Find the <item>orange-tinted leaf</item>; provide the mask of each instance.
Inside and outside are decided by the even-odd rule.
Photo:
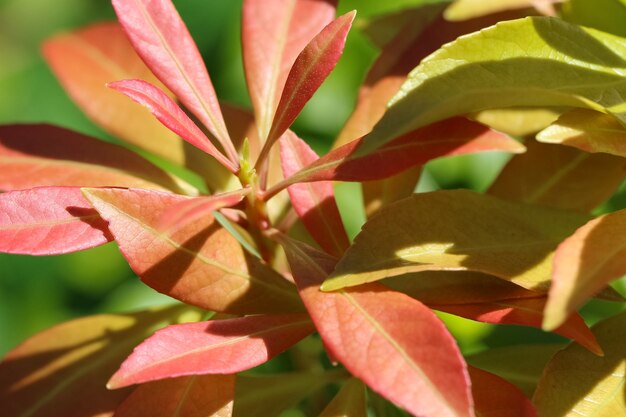
[[[133,187],[151,189],[170,190],[188,194],[196,194],[197,190],[167,173],[143,158],[124,148],[103,142],[87,136],[58,127],[47,125],[14,125],[0,127],[0,190],[9,191],[44,186],[88,186],[95,187],[104,186]]]
[[[279,417],[285,409],[296,406],[302,400],[329,384],[345,378],[346,374],[344,370],[323,372],[305,372],[270,375],[238,375],[235,390],[235,397],[233,417]]]
[[[593,296],[607,286],[609,282],[626,274],[626,264],[623,259],[626,254],[626,238],[624,233],[626,229],[626,209],[595,218],[577,230],[574,234],[559,245],[554,258],[554,267],[549,298],[545,313],[544,328],[551,329],[561,324],[566,318],[589,298]]]
[[[115,388],[167,378],[189,375],[218,374],[232,374],[249,369],[266,362],[314,331],[313,325],[306,315],[275,315],[267,316],[259,315],[231,319],[174,325],[164,328],[135,348],[109,382],[108,387]]]
[[[128,390],[108,391],[105,386],[107,380],[135,345],[155,329],[171,322],[183,310],[178,306],[162,310],[120,315],[98,315],[67,322],[35,335],[7,354],[0,364],[0,401],[3,415],[41,417],[59,416],[74,417],[110,417],[118,404],[129,394]]]
[[[323,411],[319,417],[367,417],[366,404],[366,390],[364,384],[359,380],[355,378],[352,378],[345,383],[339,392],[328,406]]]
[[[598,152],[607,153],[619,156],[626,157],[626,130],[613,116],[598,112],[581,109],[576,109],[564,114],[553,124],[542,131],[537,136],[537,140],[546,143],[556,143],[578,148],[584,151],[594,153]]]
[[[287,188],[294,209],[311,235],[325,251],[335,256],[341,256],[350,245],[335,199],[332,183],[328,182],[319,182],[306,184],[295,184]],[[284,175],[287,178],[318,159],[317,155],[306,143],[291,132],[288,132],[280,138],[281,162]]]
[[[415,166],[420,165],[439,157],[487,151],[503,151],[519,153],[525,151],[523,146],[507,136],[494,131],[482,125],[463,118],[452,118],[409,133],[393,141],[370,154],[363,156],[358,154],[362,139],[357,140],[332,151],[291,176],[267,192],[272,193],[286,186],[300,182],[325,181],[331,180],[342,181],[366,181],[387,178]]]
[[[231,160],[236,161],[236,154],[225,126],[220,107],[212,84],[201,56],[187,28],[170,0],[113,0],[113,4],[119,20],[135,49],[153,72],[208,129],[223,146]]]
[[[449,190],[417,194],[382,209],[365,224],[362,230],[339,263],[333,274],[323,285],[323,290],[331,290],[378,280],[407,273],[431,270],[466,270],[486,273],[510,281],[527,289],[542,292],[548,292],[552,253],[560,242],[590,218],[586,214],[509,202],[492,197],[464,190]]]
[[[479,417],[537,417],[537,413],[529,399],[514,385],[491,373],[470,366],[468,368],[472,383],[472,392],[475,403],[476,412]]]
[[[107,86],[129,97],[136,102],[148,108],[153,115],[163,124],[182,138],[188,142],[212,156],[232,172],[236,172],[237,168],[227,159],[221,154],[213,144],[177,104],[165,93],[157,87],[147,82],[140,80],[123,80],[107,84]]]
[[[604,357],[597,357],[576,344],[572,344],[555,355],[546,367],[533,398],[533,402],[541,416],[622,416],[626,407],[626,397],[624,393],[626,366],[624,355],[626,351],[626,314],[622,313],[597,324],[592,328],[605,353]]]
[[[152,117],[149,112],[107,88],[106,83],[122,79],[137,78],[145,80],[156,85],[162,85],[141,60],[132,47],[120,26],[115,23],[100,23],[75,32],[59,35],[46,41],[43,47],[44,57],[67,92],[83,111],[96,123],[112,134],[136,145],[177,163],[183,163],[185,159],[181,140]]]
[[[612,155],[598,154],[591,154],[564,146],[544,144],[529,139],[525,144],[528,152],[516,156],[508,163],[489,190],[489,193],[498,197],[539,205],[584,211],[590,211],[610,197],[626,176],[626,160]]]
[[[322,293],[318,287],[335,265],[333,259],[285,236],[276,236],[285,250],[302,298],[330,354],[344,365],[352,374],[361,379],[374,390],[415,415],[440,416],[474,416],[466,367],[454,340],[434,313],[419,302],[403,294],[391,291],[378,284],[369,284],[333,293]]]
[[[84,198],[79,188],[61,187],[43,187],[0,194],[0,252],[36,255],[47,255],[68,253],[86,249],[101,245],[113,239],[107,228],[107,224]]]
[[[109,227],[129,264],[145,283],[160,292],[208,310],[238,314],[294,312],[303,310],[292,284],[256,258],[247,254],[233,236],[219,225],[210,214],[177,230],[170,235],[160,232],[157,228],[164,212],[170,207],[183,201],[184,197],[163,193],[141,190],[87,189],[84,194],[103,218],[109,222]]]
[[[536,385],[539,380],[546,365],[555,353],[563,348],[563,344],[527,344],[492,348],[465,357],[469,364],[497,375],[518,387],[530,398],[535,391]]]
[[[511,324],[529,326],[540,328],[543,318],[543,312],[547,300],[545,296],[540,298],[528,299],[499,300],[481,303],[473,303],[450,305],[443,305],[429,304],[431,308],[474,320],[494,324]],[[574,340],[595,354],[602,355],[602,350],[583,320],[578,314],[574,314],[553,332]]]
[[[314,94],[334,68],[342,54],[347,36],[355,16],[356,12],[352,11],[338,18],[329,24],[316,36],[311,41],[297,57],[286,80],[284,89],[279,102],[265,146],[269,147],[275,141],[289,128],[306,103]]]
[[[386,279],[381,283],[396,291],[402,292],[427,304],[460,304],[489,302],[497,300],[535,298],[543,294],[527,290],[520,286],[493,276],[481,273],[468,271],[425,271],[417,273],[403,275]]]
[[[207,375],[201,376],[184,377],[154,382],[139,386],[120,406],[116,411],[114,417],[170,417],[174,416],[183,417],[231,417],[232,413],[235,381],[235,375]]]
[[[167,232],[195,221],[206,215],[221,208],[233,206],[240,202],[249,191],[249,188],[244,188],[227,193],[198,197],[182,201],[165,210],[159,222],[158,229]]]
[[[333,19],[335,14],[336,0],[245,0],[243,4],[242,23],[242,35],[243,57],[248,88],[258,124],[259,134],[262,141],[266,138],[288,75],[298,55],[313,38]]]

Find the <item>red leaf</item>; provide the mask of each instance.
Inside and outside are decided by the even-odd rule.
[[[302,312],[302,306],[292,284],[256,258],[247,254],[233,236],[216,222],[213,216],[207,215],[169,234],[163,233],[157,228],[164,212],[173,205],[185,201],[185,197],[164,193],[141,190],[101,189],[87,189],[84,194],[103,218],[109,222],[109,227],[129,264],[145,283],[158,291],[190,304],[209,310],[236,314],[281,313]]]
[[[114,80],[133,78],[143,79],[159,86],[163,86],[137,55],[121,27],[116,23],[100,23],[73,32],[59,35],[47,40],[43,46],[43,55],[53,72],[72,99],[94,122],[113,135],[181,165],[186,160],[182,141],[151,116],[147,111],[114,92],[106,88],[105,84]]]
[[[109,186],[169,190],[187,194],[196,194],[197,190],[167,173],[140,156],[124,148],[114,145],[62,128],[49,125],[12,125],[0,127],[0,190],[17,190],[43,186],[79,186],[92,187]]]
[[[543,317],[543,313],[546,303],[547,297],[501,300],[490,302],[471,304],[443,305],[429,304],[431,308],[474,320],[487,323],[500,324],[511,324],[529,326],[541,328]],[[602,355],[602,350],[592,333],[578,314],[572,314],[564,324],[553,331],[558,334],[574,340],[595,354]]]
[[[468,369],[472,382],[472,392],[475,403],[476,411],[481,417],[537,417],[537,413],[530,401],[519,388],[503,379],[493,374],[469,365]]]
[[[242,28],[242,36],[243,56],[247,83],[257,122],[261,140],[265,140],[269,131],[274,113],[285,84],[289,72],[298,55],[313,38],[333,19],[337,0],[245,0],[243,5]]]
[[[298,182],[325,181],[331,180],[342,181],[365,181],[382,179],[392,176],[412,167],[439,157],[486,151],[505,151],[517,153],[525,151],[523,146],[507,136],[479,124],[460,117],[445,120],[411,132],[394,140],[370,154],[364,155],[357,154],[363,139],[356,140],[333,151],[317,160],[272,189],[268,194]]]
[[[107,84],[107,86],[129,97],[138,103],[148,108],[155,117],[168,128],[180,136],[186,141],[204,151],[218,160],[224,166],[232,172],[236,172],[237,168],[229,160],[224,157],[204,134],[177,104],[161,90],[157,87],[147,82],[140,80],[124,80]]]
[[[139,386],[116,410],[114,417],[170,417],[174,416],[189,417],[230,417],[232,413],[235,382],[235,375],[208,375],[177,378],[154,382]]]
[[[291,125],[306,103],[314,94],[334,68],[342,54],[346,39],[356,12],[352,11],[336,19],[323,29],[305,48],[299,55],[289,73],[268,137],[265,148],[269,148]]]
[[[172,233],[175,229],[198,220],[203,216],[208,215],[212,212],[225,207],[231,207],[240,202],[249,191],[249,187],[228,193],[199,197],[182,201],[166,209],[159,222],[158,229]]]
[[[167,378],[189,375],[216,374],[230,374],[250,369],[267,361],[290,347],[315,330],[307,315],[273,315],[271,316],[251,316],[232,319],[174,325],[164,328],[138,346],[109,381],[108,388],[115,388]]]
[[[113,0],[113,5],[119,19],[136,51],[160,80],[171,90],[192,113],[196,115],[225,148],[231,160],[236,161],[236,153],[229,138],[214,89],[201,56],[187,28],[170,0]]]
[[[319,182],[306,184],[294,184],[288,188],[292,206],[313,238],[318,242],[325,251],[334,256],[341,256],[349,246],[349,241],[335,200],[333,187],[331,182]],[[281,163],[285,179],[320,158],[306,143],[291,132],[288,132],[280,138]]]
[[[466,366],[454,340],[434,313],[419,302],[403,294],[391,291],[378,284],[369,284],[332,293],[324,293],[319,290],[319,286],[334,267],[335,260],[284,236],[279,235],[275,237],[285,248],[291,268],[302,298],[328,350],[337,359],[354,375],[361,379],[377,392],[417,416],[425,415],[431,417],[445,416],[449,417],[474,416]]]
[[[113,239],[107,228],[107,224],[84,198],[79,188],[59,187],[45,187],[0,194],[0,252],[36,255],[47,255],[68,253],[86,249],[101,245]]]

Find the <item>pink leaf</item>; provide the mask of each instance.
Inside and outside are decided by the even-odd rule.
[[[269,148],[291,125],[306,103],[313,95],[334,68],[342,54],[346,39],[356,12],[352,11],[338,18],[325,27],[304,49],[297,58],[288,76],[268,137],[265,148]]]
[[[186,375],[219,374],[231,374],[252,368],[265,362],[293,345],[311,333],[314,329],[307,315],[273,315],[271,316],[251,316],[233,319],[175,325],[164,328],[138,346],[107,384],[111,388],[118,388],[133,384]]]
[[[271,122],[290,70],[298,55],[305,47],[334,17],[337,0],[245,0],[243,4],[242,33],[243,56],[247,83],[257,122],[261,140],[265,140],[271,126]]]
[[[229,138],[214,89],[201,56],[187,28],[170,0],[113,0],[113,5],[120,21],[137,52],[155,74],[181,101],[189,110],[199,118],[224,147],[231,160],[236,160],[236,153]]]
[[[329,352],[337,359],[354,375],[361,379],[374,390],[416,416],[443,417],[457,417],[474,416],[466,366],[454,340],[434,313],[419,302],[403,294],[391,291],[378,284],[369,284],[332,293],[324,293],[319,290],[320,284],[334,267],[336,260],[282,235],[275,236],[285,248],[291,268],[302,298]]]
[[[100,189],[85,189],[84,194],[103,218],[109,222],[109,227],[130,266],[146,284],[159,291],[189,304],[213,311],[237,314],[284,313],[302,312],[303,308],[294,287],[279,274],[256,258],[246,253],[239,243],[229,232],[219,225],[212,215],[207,215],[168,234],[158,229],[160,220],[167,209],[187,199],[178,195],[144,190]]]
[[[122,147],[114,145],[65,129],[49,125],[11,125],[0,127],[0,190],[16,190],[44,186],[75,186],[96,187],[107,186],[170,190],[182,193],[195,194],[196,190],[134,153]]]
[[[428,304],[431,308],[474,320],[487,323],[498,324],[511,324],[529,326],[541,328],[543,313],[546,303],[546,296],[537,298],[498,300],[490,302],[471,304],[442,305]],[[603,355],[602,350],[593,334],[578,314],[574,314],[553,332],[574,340],[590,351],[598,355]]]
[[[505,135],[490,129],[483,125],[459,117],[442,121],[411,132],[394,140],[370,154],[364,155],[357,154],[363,139],[356,140],[337,149],[318,159],[283,182],[268,190],[269,195],[289,185],[301,182],[324,181],[332,180],[341,181],[366,181],[383,179],[395,175],[416,165],[422,164],[439,157],[487,151],[502,151],[518,153],[525,151],[523,145]]]
[[[21,191],[14,191],[0,195],[0,251],[8,253],[39,255],[47,255],[68,253],[86,249],[101,245],[113,239],[107,228],[107,224],[84,198],[79,188],[63,187],[43,187]]]
[[[236,375],[206,375],[198,377],[194,376],[169,379],[150,383],[139,386],[133,392],[115,411],[114,417],[170,417],[174,416],[195,417],[231,417],[232,413],[235,383]]]
[[[318,183],[295,184],[287,188],[294,209],[309,232],[325,251],[335,256],[341,256],[349,246],[349,241],[335,200],[332,182],[316,182]],[[306,143],[291,132],[288,132],[280,138],[281,162],[284,175],[287,178],[319,158],[315,153]]]
[[[229,160],[224,157],[204,134],[177,104],[161,90],[157,87],[147,82],[140,80],[125,80],[107,84],[107,86],[129,97],[138,103],[148,108],[155,117],[168,128],[183,138],[183,139],[217,159],[220,163],[232,172],[236,172],[237,168]]]
[[[209,215],[214,211],[218,210],[225,207],[231,207],[240,202],[249,191],[249,188],[246,188],[227,193],[199,197],[181,201],[166,209],[159,222],[158,229],[171,233],[176,229],[200,219],[202,216]]]

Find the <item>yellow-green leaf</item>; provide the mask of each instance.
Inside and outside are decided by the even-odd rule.
[[[492,27],[458,39],[435,52],[414,69],[400,91],[391,101],[389,110],[367,138],[361,152],[365,154],[406,132],[452,116],[489,109],[517,106],[548,107],[578,107],[602,111],[615,115],[622,123],[626,123],[626,106],[623,98],[626,94],[625,60],[626,52],[626,40],[616,36],[570,24],[556,18],[534,17],[502,22]]]
[[[550,275],[552,253],[559,243],[590,218],[580,213],[507,202],[493,197],[462,190],[417,194],[386,207],[368,221],[331,276],[323,285],[323,290],[333,290],[412,272],[432,270],[467,270],[487,273],[515,283],[527,289],[546,292]]]
[[[456,0],[446,10],[444,15],[446,19],[453,21],[465,20],[503,11],[514,9],[536,8],[539,11],[545,14],[554,14],[553,4],[563,0]]]
[[[576,344],[572,344],[562,351],[556,354],[546,367],[542,378],[539,382],[533,401],[537,408],[540,416],[578,417],[582,416],[595,417],[614,417],[626,415],[625,377],[626,367],[626,314],[623,313],[595,325],[593,330],[605,353],[605,357],[598,357]]]
[[[365,386],[359,379],[352,378],[345,383],[337,395],[332,401],[324,410],[319,417],[367,417],[366,407]]]

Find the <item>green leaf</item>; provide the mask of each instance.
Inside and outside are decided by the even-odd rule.
[[[327,407],[323,411],[319,417],[367,417],[366,406],[366,399],[365,395],[366,391],[365,386],[361,381],[355,378],[352,378],[345,383],[337,395]]]
[[[574,343],[554,356],[545,369],[534,396],[533,401],[541,416],[561,416],[565,417],[586,416],[623,416],[626,409],[626,398],[624,394],[626,363],[624,356],[626,349],[626,314],[622,313],[597,324],[593,330],[605,352],[605,357],[597,357]]]
[[[626,36],[626,27],[624,24],[626,17],[626,2],[623,0],[568,0],[564,4],[560,15],[567,20],[577,24],[594,28],[621,36]]]
[[[563,115],[553,124],[540,132],[537,136],[539,142],[561,144],[577,148],[590,153],[602,152],[622,157],[626,157],[626,129],[612,116],[598,112],[580,109],[575,109]]]
[[[340,370],[323,373],[310,373],[306,372],[272,375],[268,376],[258,375],[242,375],[238,376],[235,389],[235,399],[233,417],[277,417],[285,410],[296,405],[300,401],[327,385],[345,377],[345,371]]]
[[[626,175],[626,159],[607,154],[592,154],[568,147],[542,144],[532,139],[525,142],[527,152],[512,158],[489,189],[488,193],[498,197],[537,205],[588,212],[608,199],[620,185]]]
[[[409,131],[451,116],[494,108],[517,106],[558,106],[587,108],[614,114],[621,122],[626,123],[626,108],[623,98],[626,94],[625,66],[626,40],[591,29],[582,28],[555,18],[535,17],[499,23],[492,27],[458,39],[429,56],[412,72],[400,91],[391,101],[389,110],[367,138],[362,152],[366,153]]]
[[[129,394],[128,390],[106,391],[106,381],[136,344],[158,328],[175,321],[188,307],[175,306],[166,309],[147,311],[133,314],[92,316],[64,323],[33,336],[8,354],[0,364],[0,402],[3,406],[3,415],[12,416],[46,417],[53,416],[82,417],[98,417],[111,416],[116,407]]]
[[[446,10],[444,15],[446,19],[453,21],[458,21],[465,20],[503,11],[515,9],[536,8],[544,14],[554,14],[553,4],[563,0],[456,0]]]
[[[323,290],[328,291],[412,272],[432,270],[467,270],[487,273],[515,283],[527,289],[543,292],[547,291],[551,267],[551,254],[558,244],[578,227],[589,219],[585,214],[508,202],[491,197],[463,190],[417,194],[384,208],[365,225],[352,246],[340,261],[331,277],[322,285]]]
[[[466,357],[467,362],[471,365],[488,371],[501,377],[517,386],[528,396],[531,397],[542,374],[544,367],[556,352],[562,349],[563,345],[559,344],[543,344],[541,345],[521,345],[493,348]]]

